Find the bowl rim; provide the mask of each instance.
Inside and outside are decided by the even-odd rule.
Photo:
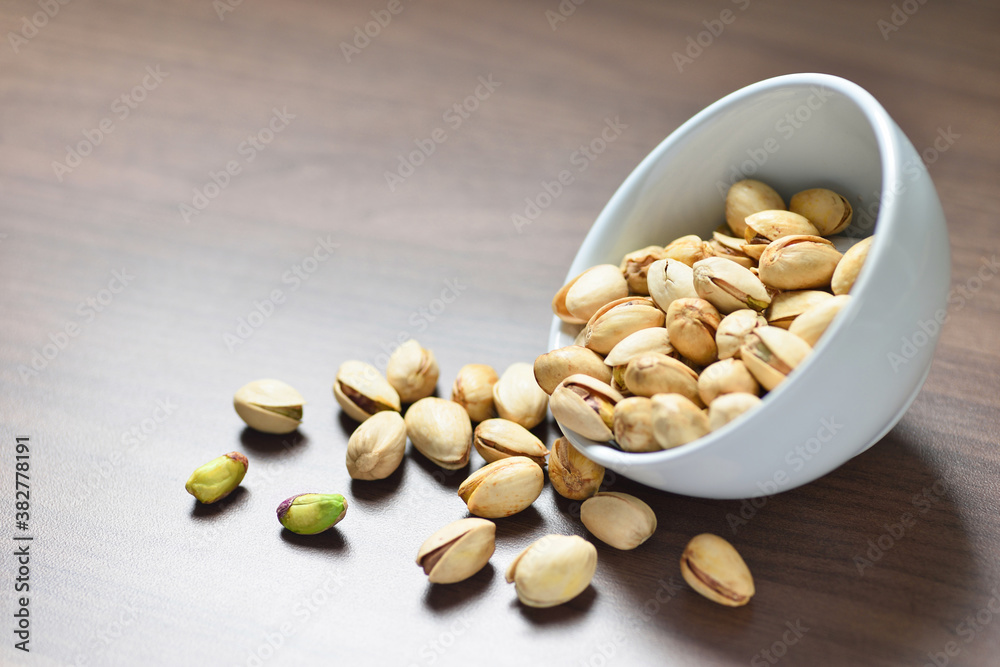
[[[621,206],[623,201],[647,175],[650,169],[687,136],[723,113],[758,96],[784,88],[804,88],[817,87],[832,90],[853,104],[867,121],[873,132],[880,160],[881,186],[878,195],[878,210],[874,222],[867,231],[872,236],[876,228],[881,231],[870,245],[868,262],[878,264],[895,226],[890,221],[897,219],[898,195],[892,191],[895,184],[901,182],[903,145],[895,124],[888,113],[872,95],[858,84],[838,76],[820,73],[797,73],[778,76],[751,84],[726,95],[703,109],[679,126],[654,148],[633,170],[616,190],[599,214],[577,252],[576,257],[590,253],[597,240],[592,232],[607,225],[607,221]],[[580,443],[582,452],[599,463],[630,467],[638,465],[649,466],[699,455],[741,426],[746,416],[742,415],[720,428],[684,445],[654,452],[629,452],[607,445],[605,441],[590,440],[556,422],[563,434],[572,433],[574,446]],[[803,374],[836,336],[838,331],[854,318],[861,305],[859,299],[852,299],[841,311],[815,346],[814,351],[801,367]],[[562,322],[554,315],[549,341],[550,350],[562,332]],[[857,294],[863,294],[873,272],[862,272],[855,284]],[[794,375],[791,382],[783,383],[767,394],[763,400],[785,393],[794,383]],[[563,284],[577,275],[575,259]]]

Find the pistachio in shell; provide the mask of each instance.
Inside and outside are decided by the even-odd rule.
[[[745,393],[759,395],[760,391],[759,383],[747,369],[743,361],[738,359],[729,358],[714,363],[705,368],[698,378],[698,389],[700,398],[705,405],[709,405],[720,395],[732,393]]]
[[[605,355],[619,342],[630,334],[644,328],[663,326],[664,314],[649,297],[633,296],[610,302],[597,311],[588,322],[585,329],[585,346],[597,352]]]
[[[707,257],[710,253],[706,250],[704,241],[697,235],[689,235],[678,238],[664,247],[663,258],[670,259],[675,259],[691,267],[696,262]]]
[[[651,264],[658,260],[663,259],[665,251],[662,246],[652,245],[626,254],[620,264],[620,269],[626,280],[629,289],[633,294],[648,295],[647,272]]]
[[[389,358],[386,370],[387,381],[397,392],[402,403],[410,403],[433,394],[439,375],[439,366],[432,351],[422,347],[415,339],[409,339],[400,345]]]
[[[516,423],[528,429],[535,427],[545,419],[549,395],[542,390],[535,378],[533,365],[525,362],[517,362],[510,365],[501,376],[497,383],[493,385],[493,403],[499,417]]]
[[[755,329],[746,336],[741,351],[741,359],[763,388],[770,391],[774,389],[811,353],[811,347],[799,337],[784,329],[770,326],[763,326]]]
[[[488,464],[473,473],[459,486],[458,494],[466,504],[471,513],[484,518],[500,518],[510,516],[524,510],[538,498],[544,485],[544,474],[540,466],[529,458],[521,456],[503,458]]]
[[[814,188],[796,193],[789,201],[789,210],[804,216],[815,226],[820,236],[829,236],[840,233],[850,225],[853,214],[852,206],[846,198],[838,193],[825,188]]]
[[[662,259],[651,264],[647,273],[647,282],[648,292],[657,307],[665,312],[673,300],[683,298],[694,298],[698,296],[693,283],[693,271],[692,266],[677,259]]]
[[[755,213],[766,210],[782,210],[786,208],[784,201],[776,191],[765,183],[752,179],[744,179],[731,185],[727,193],[725,204],[726,221],[735,236],[744,237],[746,226],[746,218]]]
[[[396,411],[379,411],[362,423],[349,437],[346,455],[346,467],[351,478],[361,480],[377,480],[386,478],[398,468],[404,458],[407,435],[404,418]]]
[[[473,443],[476,450],[488,463],[512,456],[523,456],[530,459],[540,466],[544,466],[546,457],[549,453],[547,448],[541,440],[521,425],[505,419],[496,418],[483,421],[476,426],[473,436]]]
[[[692,589],[710,600],[726,606],[735,607],[747,604],[755,593],[754,583],[750,572],[742,558],[733,546],[722,538],[712,534],[705,533],[692,538],[683,552],[680,563],[683,578]]]
[[[652,397],[652,413],[654,437],[662,449],[670,449],[693,441],[710,432],[707,416],[698,405],[681,395],[672,393],[668,394],[658,394]]]
[[[757,327],[768,325],[765,317],[756,311],[749,309],[735,311],[727,315],[722,319],[716,332],[716,340],[719,359],[734,358],[740,358],[740,349],[747,334]]]
[[[523,605],[538,608],[547,608],[568,602],[584,591],[590,584],[596,571],[597,553],[595,546],[582,537],[550,534],[538,539],[516,556],[507,569],[505,574],[506,582],[514,583],[517,596]]]
[[[683,356],[702,366],[708,365],[718,358],[718,350],[715,338],[718,327],[721,321],[721,315],[714,305],[704,299],[679,299],[672,302],[667,310],[665,324],[672,346]]]
[[[761,254],[758,267],[759,278],[767,286],[777,290],[798,290],[819,288],[824,289],[830,286],[832,276],[842,256],[830,241],[819,236],[803,235],[794,235],[784,237],[770,243]]]
[[[264,379],[247,383],[234,394],[234,407],[238,415],[249,427],[261,432],[273,434],[287,434],[297,429],[302,420],[304,400],[300,393],[284,382],[274,379]]]
[[[699,261],[693,268],[693,282],[699,297],[708,301],[721,313],[726,314],[743,309],[762,311],[767,308],[771,301],[771,297],[761,280],[747,268],[729,260],[717,257],[713,257]]]
[[[585,324],[597,310],[607,303],[628,296],[628,283],[620,268],[611,264],[602,264],[590,268],[568,281],[556,294],[552,303],[553,312],[563,321],[573,324]]]
[[[614,437],[621,449],[628,452],[648,452],[657,451],[661,449],[654,436],[652,422],[652,400],[644,396],[632,396],[625,398],[616,404],[614,412]]]
[[[769,325],[788,329],[797,317],[807,310],[833,297],[829,292],[818,290],[793,290],[781,292],[775,295],[768,309],[765,313]]]
[[[451,400],[464,407],[473,422],[479,422],[495,416],[495,409],[493,399],[493,387],[497,382],[499,378],[496,372],[491,366],[484,364],[467,364],[460,369],[453,383],[451,395]]]
[[[860,241],[847,250],[839,262],[831,278],[831,287],[834,295],[844,295],[850,292],[866,260],[874,235]]]
[[[679,356],[669,341],[669,336],[665,327],[650,327],[633,333],[620,341],[605,357],[604,362],[608,367],[622,367],[636,357],[651,353],[660,353],[670,356]]]
[[[479,518],[464,518],[446,525],[427,538],[418,551],[416,562],[418,566],[422,567],[430,582],[437,584],[449,584],[465,580],[477,573],[485,566],[494,552],[496,525],[491,521]]]
[[[852,297],[847,294],[842,294],[823,301],[807,310],[794,320],[789,328],[790,333],[796,335],[811,346],[815,346],[830,324],[843,307],[847,305]]]
[[[419,400],[409,407],[404,418],[407,433],[415,448],[434,463],[445,469],[454,470],[463,468],[468,464],[472,441],[473,432],[469,415],[458,403],[435,397],[427,397]]]
[[[545,393],[550,395],[562,380],[571,375],[578,374],[586,374],[605,382],[611,382],[611,369],[605,362],[603,357],[589,348],[577,345],[572,345],[553,350],[536,358],[533,366],[534,376],[537,383]]]
[[[649,397],[662,393],[675,393],[680,394],[695,402],[700,402],[697,387],[698,374],[683,362],[659,353],[651,353],[632,359],[625,368],[624,381],[626,386],[632,394]]]
[[[550,407],[555,418],[562,426],[575,432],[586,438],[597,441],[607,441],[612,439],[613,416],[615,404],[623,399],[622,395],[608,384],[586,375],[572,375],[562,381],[553,393],[550,400]]]
[[[605,468],[581,454],[565,437],[560,437],[553,443],[548,466],[548,475],[554,489],[559,495],[572,500],[584,500],[598,491],[604,478]]]
[[[361,423],[378,411],[387,410],[401,411],[401,402],[397,392],[374,366],[361,361],[351,360],[345,362],[339,367],[333,387],[334,396],[346,414]]]
[[[758,406],[762,400],[756,394],[738,393],[721,394],[710,403],[708,410],[708,418],[711,431],[716,431],[746,412]]]
[[[647,503],[632,495],[619,492],[600,492],[585,501],[580,508],[580,519],[588,531],[603,542],[619,550],[632,550],[644,543],[653,535],[657,526],[656,515]]]

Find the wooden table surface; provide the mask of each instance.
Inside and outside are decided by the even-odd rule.
[[[1000,11],[994,2],[630,2],[288,1],[98,2],[94,0],[11,0],[0,12],[0,277],[2,420],[2,663],[14,665],[772,665],[991,665],[1000,653],[1000,428],[998,127],[1000,123]],[[400,470],[383,482],[351,482],[343,462],[352,423],[337,407],[330,390],[339,363],[358,358],[381,367],[399,340],[415,337],[438,356],[444,397],[462,364],[530,361],[546,349],[552,296],[596,214],[638,161],[683,121],[718,98],[754,81],[795,71],[829,72],[856,81],[879,100],[926,158],[949,221],[955,295],[924,390],[897,427],[876,446],[815,483],[752,504],[672,496],[609,474],[605,487],[638,495],[655,508],[660,528],[648,543],[629,553],[598,544],[599,568],[592,587],[570,604],[546,611],[522,607],[502,575],[513,555],[537,537],[553,532],[585,535],[576,505],[546,489],[531,510],[497,523],[498,545],[490,566],[463,584],[431,586],[413,560],[425,536],[466,512],[455,490],[468,471],[442,472],[410,447]],[[694,593],[681,580],[677,560],[689,537],[705,531],[723,535],[740,549],[756,578],[757,596],[743,609],[720,608]],[[270,438],[245,429],[230,405],[236,388],[257,377],[281,377],[307,397],[306,418],[295,436]],[[338,529],[310,539],[282,532],[272,513],[281,499],[305,491],[344,492],[352,507]],[[193,467],[234,448],[246,452],[251,467],[241,491],[218,505],[199,507],[182,487]],[[30,437],[28,529],[15,527],[16,437]],[[512,221],[565,168],[575,179],[519,231]],[[582,170],[573,153],[599,136],[608,121],[622,129]],[[16,649],[19,598],[29,597],[29,654]],[[539,431],[550,444],[557,434],[552,418]]]

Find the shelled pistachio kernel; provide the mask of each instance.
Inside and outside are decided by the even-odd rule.
[[[558,494],[570,500],[584,500],[598,491],[605,475],[605,468],[584,456],[564,437],[560,437],[553,443],[548,468],[549,479]]]
[[[334,397],[347,415],[361,423],[378,411],[389,410],[401,412],[401,402],[397,392],[376,368],[362,361],[350,360],[345,362],[339,367],[333,387]]]
[[[484,518],[498,518],[510,516],[526,509],[539,497],[544,484],[544,474],[540,466],[530,459],[522,456],[515,456],[501,459],[487,465],[473,473],[459,486],[458,494],[467,505],[470,512]]]
[[[433,394],[439,375],[439,366],[432,351],[423,347],[413,338],[401,344],[392,354],[387,362],[386,373],[387,381],[397,392],[402,403],[410,403]]]
[[[379,411],[361,424],[350,436],[346,454],[346,466],[351,479],[368,480],[377,480],[386,478],[398,468],[404,456],[406,440],[406,427],[403,417],[395,411]]]
[[[682,555],[680,565],[683,578],[694,590],[710,600],[723,605],[734,607],[747,604],[755,593],[755,588],[751,573],[742,558],[733,546],[722,538],[712,534],[705,533],[692,538]]]
[[[278,520],[285,528],[294,533],[306,535],[318,534],[332,527],[344,518],[348,507],[346,499],[340,494],[325,494],[307,493],[293,496],[280,503],[276,512]]]
[[[440,584],[455,583],[469,578],[481,570],[486,564],[494,552],[496,525],[491,521],[478,518],[466,518],[451,523],[443,527],[430,536],[420,547],[416,560],[417,565],[423,568],[431,583]]]
[[[507,568],[505,575],[507,583],[515,583],[515,590],[520,601],[527,606],[538,608],[547,608],[568,602],[583,592],[590,584],[596,571],[597,553],[595,546],[581,537],[549,534],[535,541],[520,553]]]
[[[200,503],[209,504],[219,501],[233,492],[241,483],[247,471],[248,465],[248,460],[243,454],[234,451],[218,457],[199,467],[192,473],[185,485],[186,491],[195,497]]]
[[[251,382],[240,388],[234,395],[234,407],[238,415],[249,427],[261,432],[273,434],[286,434],[296,430],[302,421],[304,399],[300,393],[284,382],[274,379],[263,379]]]
[[[597,538],[613,547],[622,550],[631,550],[645,542],[655,532],[657,525],[656,515],[647,503],[632,495],[618,492],[601,492],[583,502],[580,511],[580,519],[587,529]]]

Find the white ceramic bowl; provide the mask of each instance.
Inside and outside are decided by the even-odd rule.
[[[659,489],[696,497],[728,499],[760,496],[788,490],[817,479],[873,445],[901,419],[928,373],[950,283],[950,254],[944,216],[934,187],[916,150],[878,102],[866,90],[842,78],[819,74],[794,74],[761,81],[722,98],[683,124],[645,158],[612,197],[590,230],[567,273],[567,280],[594,264],[617,263],[626,252],[693,233],[707,239],[724,218],[724,197],[731,182],[750,177],[772,184],[787,201],[794,192],[813,187],[828,187],[848,197],[856,212],[848,235],[857,238],[877,231],[865,268],[852,291],[853,298],[818,343],[813,354],[754,410],[719,430],[682,447],[655,453],[629,453],[586,439],[561,427],[566,437],[588,457],[625,476]],[[549,344],[552,349],[571,344],[577,329],[554,318]]]

